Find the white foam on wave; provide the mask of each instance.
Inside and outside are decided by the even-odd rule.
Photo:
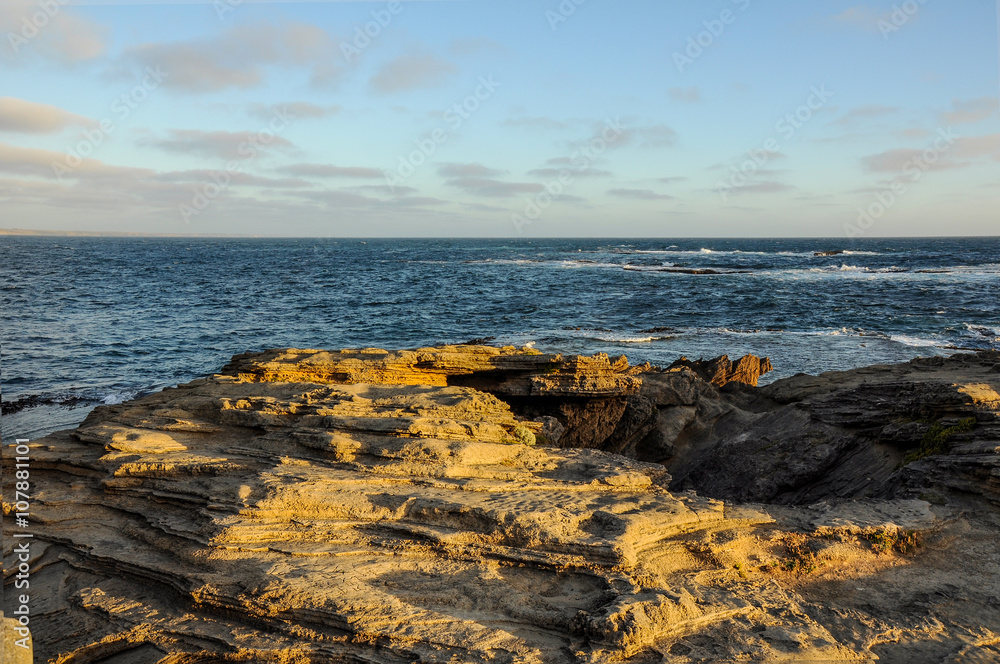
[[[555,262],[555,264],[561,267],[569,269],[592,268],[600,268],[609,269],[607,268],[620,269],[623,267],[621,264],[602,262],[583,260],[566,260]]]
[[[616,337],[612,336],[607,338],[602,338],[601,340],[617,343],[622,343],[626,344],[635,343],[649,343],[659,338],[657,337]]]
[[[1000,325],[985,324],[979,324],[965,323],[965,326],[968,332],[977,336],[987,339],[991,337],[996,338],[1000,337]]]
[[[138,395],[138,390],[123,390],[109,393],[100,398],[101,403],[105,405],[115,405],[124,403],[134,398]]]
[[[628,271],[647,272],[659,272],[664,270],[664,268],[669,268],[676,267],[674,263],[665,262],[658,265],[635,265],[629,264],[615,266]]]
[[[590,332],[582,335],[589,339],[611,343],[624,344],[635,344],[650,343],[654,341],[670,339],[676,335],[660,335],[638,336],[629,335],[624,333],[596,333]]]
[[[636,335],[635,333],[619,332],[608,330],[580,329],[582,330],[551,330],[551,335],[557,337],[569,337],[581,340],[618,344],[641,344],[664,340],[676,339],[677,334],[650,334]]]
[[[676,245],[663,250],[656,250],[638,249],[621,251],[616,253],[633,254],[661,254],[670,255],[733,256],[753,256],[776,257],[813,257],[813,252],[777,251],[716,250],[707,248],[702,248],[698,250],[681,250],[676,248]]]
[[[484,259],[464,262],[470,264],[512,265],[517,266],[548,267],[553,267],[569,269],[590,268],[613,269],[621,269],[624,265],[615,263],[594,261],[583,259],[548,260],[528,259]]]
[[[888,338],[894,342],[913,347],[933,347],[937,346],[942,342],[934,340],[924,339],[908,335],[898,334],[893,334]]]
[[[967,275],[974,275],[978,276],[993,275],[1000,273],[1000,263],[990,263],[975,266],[961,265],[941,269],[946,269],[950,271]]]
[[[806,330],[754,329],[733,329],[722,327],[720,328],[693,328],[681,330],[686,334],[704,334],[757,335],[774,334],[799,337],[834,336],[878,338],[886,340],[890,338],[888,334],[877,331],[871,331],[849,327]]]
[[[833,266],[817,269],[813,267],[812,271],[824,271],[849,272],[869,274],[885,274],[908,273],[912,270],[893,265],[882,267],[872,267],[853,265],[844,263],[839,267]]]
[[[505,265],[535,265],[543,263],[544,261],[532,259],[482,259],[484,260],[468,261],[470,263],[500,264]]]

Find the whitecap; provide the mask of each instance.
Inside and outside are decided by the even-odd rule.
[[[124,403],[129,400],[133,399],[139,392],[136,390],[124,390],[109,393],[100,398],[101,403],[105,405],[115,405]]]
[[[939,345],[938,341],[923,339],[908,335],[898,334],[894,334],[889,337],[891,341],[913,347],[933,347]]]

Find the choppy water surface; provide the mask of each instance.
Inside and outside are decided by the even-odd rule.
[[[95,404],[117,402],[217,370],[235,353],[274,347],[412,347],[492,336],[494,341],[576,353],[606,352],[663,365],[677,358],[752,353],[771,357],[776,369],[771,378],[982,348],[1000,348],[1000,239],[847,240],[292,240],[52,238],[0,236],[0,292],[4,436],[35,436],[78,423]]]

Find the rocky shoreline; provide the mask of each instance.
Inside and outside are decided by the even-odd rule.
[[[634,367],[622,358],[565,356],[509,347],[445,346],[416,350],[277,350],[237,356],[218,374],[119,405],[100,406],[77,428],[33,441],[32,627],[36,661],[183,664],[202,662],[486,663],[721,662],[994,662],[1000,658],[1000,352],[984,352],[812,376],[800,375],[755,388],[770,362],[752,357]]]

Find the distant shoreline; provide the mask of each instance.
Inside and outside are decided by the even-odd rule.
[[[217,238],[252,238],[261,236],[226,234],[192,234],[170,233],[150,233],[115,231],[85,231],[51,230],[11,229],[0,229],[0,236],[56,236],[79,237],[171,237],[179,238],[190,237]]]

